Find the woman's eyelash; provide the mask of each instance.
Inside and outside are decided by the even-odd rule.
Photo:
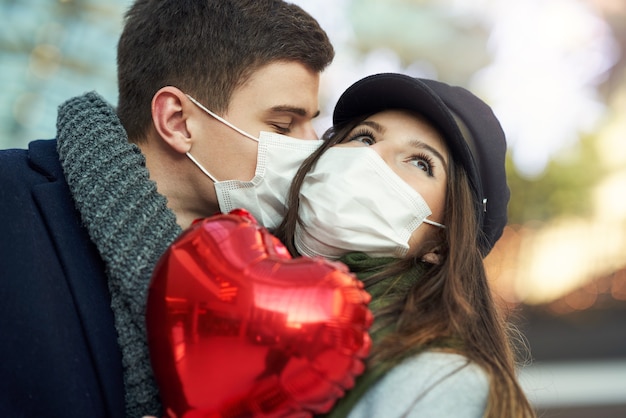
[[[358,128],[360,129],[350,135],[349,136],[344,142],[349,142],[363,136],[369,137],[373,139],[375,142],[375,135],[373,131],[369,129],[365,128]]]
[[[424,153],[417,153],[410,157],[414,160],[423,160],[428,166],[428,171],[429,175],[432,175],[435,167],[435,163],[434,160],[431,155]]]
[[[417,152],[409,157],[409,161],[415,161],[420,160],[424,162],[427,166],[425,171],[431,178],[434,174],[435,163],[434,159],[430,154],[422,152]],[[344,139],[343,143],[349,142],[365,137],[370,138],[374,144],[376,141],[375,132],[371,130],[366,127],[361,127],[353,133],[352,133]]]

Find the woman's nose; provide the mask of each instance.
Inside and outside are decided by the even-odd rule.
[[[380,141],[370,146],[370,148],[374,150],[388,165],[391,165],[392,159],[393,158],[392,153],[391,147],[383,141]]]

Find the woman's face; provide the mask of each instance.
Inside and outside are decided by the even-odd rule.
[[[442,137],[425,119],[414,113],[402,110],[387,110],[370,116],[352,130],[338,147],[369,147],[377,152],[392,170],[423,197],[433,213],[427,218],[442,224],[445,200],[449,157],[447,148]],[[409,253],[434,232],[433,228],[437,227],[424,223],[414,231],[409,242]]]

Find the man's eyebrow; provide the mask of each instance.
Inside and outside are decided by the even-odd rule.
[[[302,117],[308,117],[308,112],[303,108],[294,106],[284,105],[278,105],[280,106],[275,106],[271,108],[271,112],[283,112],[292,113]],[[318,109],[310,118],[316,118],[321,113]]]

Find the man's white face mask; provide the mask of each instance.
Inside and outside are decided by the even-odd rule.
[[[275,229],[282,221],[286,213],[286,205],[287,195],[295,174],[302,163],[309,156],[321,145],[322,141],[318,140],[303,140],[271,132],[262,131],[257,138],[240,129],[205,107],[191,96],[186,96],[201,109],[208,114],[244,136],[258,143],[257,159],[255,174],[252,180],[248,181],[234,180],[218,180],[188,152],[187,156],[201,171],[211,179],[214,184],[221,212],[227,213],[234,209],[241,208],[245,209],[251,213],[261,225],[271,230]]]

